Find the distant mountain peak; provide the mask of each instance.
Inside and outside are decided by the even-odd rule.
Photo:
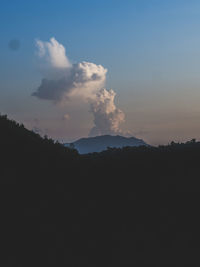
[[[100,152],[107,149],[109,147],[113,147],[120,148],[128,146],[147,146],[147,144],[141,139],[139,139],[135,137],[126,137],[118,135],[101,135],[101,136],[82,138],[72,143],[66,143],[65,146],[74,146],[75,150],[76,148],[80,154],[84,154],[96,152]]]

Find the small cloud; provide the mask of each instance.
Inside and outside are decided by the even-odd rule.
[[[10,49],[10,50],[15,51],[19,50],[20,46],[20,41],[17,39],[13,39],[9,41],[8,46]]]
[[[63,120],[69,120],[70,119],[70,115],[69,114],[65,114],[63,117]]]
[[[36,45],[38,49],[38,54],[40,58],[45,57],[53,67],[60,68],[64,68],[72,66],[67,57],[65,51],[65,47],[61,44],[53,37],[52,37],[49,42],[44,42],[40,40],[36,40]]]

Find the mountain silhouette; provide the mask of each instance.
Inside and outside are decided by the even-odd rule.
[[[108,147],[113,148],[132,147],[132,146],[136,147],[141,146],[147,146],[147,145],[142,139],[138,139],[134,137],[129,137],[129,138],[117,135],[116,136],[106,135],[101,135],[103,136],[90,137],[86,138],[82,138],[72,143],[68,143],[64,145],[68,147],[73,147],[78,150],[79,154],[84,154],[96,152],[100,152],[106,150]]]
[[[0,266],[38,266],[38,262],[42,266],[87,266],[104,267],[135,266],[139,267],[154,266],[200,266],[199,251],[200,227],[200,217],[198,212],[200,203],[199,157],[200,153],[200,143],[193,139],[185,143],[172,143],[166,146],[153,147],[146,145],[135,147],[111,148],[99,153],[92,153],[79,155],[76,150],[70,149],[46,137],[43,138],[23,126],[0,115],[0,174],[1,218],[0,240],[1,250]]]

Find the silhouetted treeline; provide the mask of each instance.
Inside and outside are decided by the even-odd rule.
[[[149,147],[128,147],[121,149],[109,148],[104,152],[85,155],[79,155],[75,150],[66,148],[50,139],[41,137],[13,121],[8,120],[6,116],[0,116],[0,173],[1,221],[0,241],[2,246],[0,262],[0,266],[46,266],[50,265],[63,266],[199,266],[200,238],[200,221],[199,217],[200,195],[200,169],[199,165],[200,151],[200,143],[192,140],[184,144],[177,144],[173,142],[169,146]]]

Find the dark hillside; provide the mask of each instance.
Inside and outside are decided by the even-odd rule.
[[[21,125],[9,120],[4,116],[0,116],[0,161],[1,235],[0,241],[2,246],[0,262],[1,266],[97,266],[199,266],[200,238],[199,220],[200,191],[200,169],[199,165],[200,151],[200,143],[193,140],[184,144],[172,144],[168,146],[152,147],[128,147],[120,149],[111,148],[104,152],[85,155],[78,155],[76,151],[68,149],[48,139],[27,130]]]
[[[33,176],[33,172],[37,172],[44,170],[46,171],[47,167],[49,168],[62,165],[60,161],[71,161],[78,155],[76,151],[64,147],[58,143],[54,143],[54,141],[46,137],[42,138],[37,134],[24,128],[24,126],[19,124],[14,121],[8,120],[6,116],[0,116],[0,157],[2,164],[2,171],[5,176],[9,175],[9,177],[12,178],[9,173],[16,173],[18,169],[18,171],[23,173],[27,175]],[[34,180],[38,178],[34,176]]]

